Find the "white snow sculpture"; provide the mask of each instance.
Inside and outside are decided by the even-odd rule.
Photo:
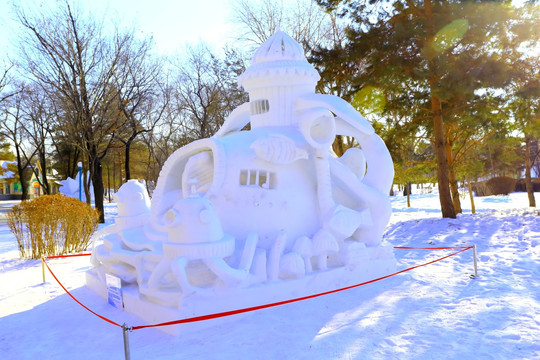
[[[395,262],[391,246],[381,244],[383,231],[389,220],[391,209],[388,195],[393,179],[392,161],[385,145],[367,120],[345,101],[332,95],[315,94],[315,86],[320,76],[306,60],[301,45],[279,30],[256,51],[251,65],[237,80],[249,94],[250,101],[233,111],[220,129],[212,138],[195,141],[172,154],[163,167],[150,206],[145,188],[136,182],[127,182],[118,192],[119,215],[114,225],[97,234],[104,241],[93,249],[92,268],[87,275],[87,285],[106,297],[106,273],[122,278],[125,310],[136,314],[148,322],[160,322],[259,305],[331,290],[382,276],[394,270]],[[355,137],[362,148],[349,149],[340,159],[330,150],[336,134]],[[177,326],[161,328],[174,334],[180,330]],[[249,122],[252,130],[240,131]]]
[[[59,190],[60,193],[66,196],[75,198],[79,199],[79,187],[80,181],[79,179],[81,175],[78,172],[75,179],[69,177],[64,180],[57,181],[61,186]],[[94,201],[93,187],[92,183],[90,183],[90,188],[91,200]],[[83,188],[81,194],[81,201],[86,201],[86,196]],[[89,172],[88,175],[89,177]]]

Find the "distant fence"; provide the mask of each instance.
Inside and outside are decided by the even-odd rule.
[[[525,179],[518,179],[516,183],[516,185],[514,191],[519,192],[525,192],[526,190]],[[540,178],[534,178],[532,179],[533,191],[536,192],[540,192]]]
[[[473,190],[477,196],[506,195],[515,192],[525,192],[526,190],[525,179],[516,179],[509,177],[503,176],[495,177],[484,181],[480,181],[473,184]],[[532,178],[533,192],[540,192],[540,178]]]
[[[0,201],[13,200],[21,200],[22,196],[21,194],[0,194]]]

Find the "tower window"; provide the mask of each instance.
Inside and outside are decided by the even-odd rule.
[[[250,103],[250,110],[252,115],[254,115],[261,114],[269,112],[269,101],[266,99],[260,99],[262,100],[258,100],[252,101]]]

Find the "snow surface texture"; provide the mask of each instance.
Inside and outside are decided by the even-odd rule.
[[[406,197],[392,197],[393,215],[383,239],[395,246],[465,246],[476,244],[478,248],[478,279],[468,279],[473,270],[472,251],[374,283],[350,290],[309,300],[250,313],[233,322],[175,337],[153,328],[129,333],[132,359],[414,359],[540,359],[540,222],[539,209],[528,209],[526,193],[516,193],[508,196],[476,198],[477,214],[472,215],[464,200],[465,214],[455,219],[441,219],[437,194],[412,195],[412,208],[406,209]],[[16,241],[6,225],[0,225],[0,359],[124,359],[122,330],[96,317],[79,306],[62,290],[47,272],[47,283],[42,283],[40,262],[19,259]],[[73,295],[95,311],[121,324],[141,325],[136,317],[114,308],[85,286],[85,272],[91,267],[88,257],[48,260],[51,268]],[[394,250],[400,270],[446,255],[449,251]],[[108,204],[106,210],[107,224],[113,224],[117,206]]]

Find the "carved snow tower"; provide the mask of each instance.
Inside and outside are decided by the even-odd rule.
[[[195,141],[173,153],[163,167],[150,206],[145,188],[133,180],[122,186],[117,223],[94,236],[97,240],[92,257],[93,268],[87,274],[87,285],[106,297],[106,274],[122,279],[124,309],[151,323],[161,322],[254,306],[327,291],[384,276],[394,270],[395,262],[391,246],[381,244],[382,235],[391,215],[389,192],[393,178],[393,164],[387,148],[368,121],[349,104],[336,96],[314,93],[319,74],[306,60],[302,47],[288,35],[278,30],[255,53],[250,66],[237,80],[249,94],[249,101],[233,111],[220,129],[212,138]],[[341,157],[336,157],[331,147],[336,135],[353,136],[362,148],[351,148]],[[175,326],[162,329],[175,333],[180,330]],[[251,130],[242,130],[249,124]]]

